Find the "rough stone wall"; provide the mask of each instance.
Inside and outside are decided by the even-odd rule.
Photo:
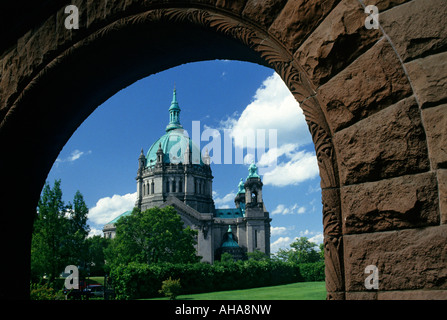
[[[193,36],[204,30],[215,35],[216,43],[203,44],[210,57],[218,57],[211,47],[217,43],[234,44],[235,50],[224,52],[228,58],[238,58],[268,65],[277,71],[303,108],[315,145],[321,179],[325,241],[326,283],[329,299],[428,299],[447,298],[447,149],[446,144],[447,104],[447,7],[444,0],[264,0],[227,1],[223,0],[160,1],[126,0],[74,1],[80,11],[80,29],[68,31],[64,26],[65,15],[63,6],[30,26],[26,33],[17,33],[17,41],[0,53],[0,144],[4,155],[0,160],[0,179],[12,187],[1,196],[5,212],[14,212],[16,203],[24,203],[23,215],[10,215],[2,222],[13,225],[25,220],[30,231],[33,211],[46,175],[59,151],[77,126],[111,91],[96,94],[87,90],[100,80],[118,90],[144,74],[136,74],[124,51],[117,54],[116,72],[131,70],[122,78],[82,69],[90,63],[103,63],[87,53],[101,53],[101,48],[139,28],[179,25],[194,27],[187,37],[195,45],[203,45]],[[4,282],[2,291],[17,297],[26,296],[28,284],[23,274],[29,273],[29,236],[12,238],[1,235],[3,243],[14,241],[18,246],[4,251],[13,263],[3,265],[2,274],[17,274],[13,283]],[[79,93],[87,92],[76,108],[54,102],[70,92],[61,84],[48,94],[48,86],[61,77]],[[380,29],[366,29],[364,6],[372,4],[378,6]],[[364,287],[366,265],[375,265],[379,272],[379,290],[369,290]],[[183,57],[167,57],[156,62],[162,69],[174,63],[195,60],[195,54],[185,52]],[[29,171],[21,170],[30,163],[19,156],[24,145],[35,157],[35,166]],[[152,47],[166,45],[152,33],[146,36],[154,42]],[[76,77],[84,70],[95,82]],[[13,190],[20,190],[28,196],[26,201]],[[19,286],[16,279],[24,279]],[[148,73],[157,71],[148,67]],[[41,120],[42,126],[34,125]]]

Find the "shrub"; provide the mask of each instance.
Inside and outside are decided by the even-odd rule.
[[[168,297],[171,299],[169,300],[175,300],[178,295],[180,294],[181,290],[181,288],[180,279],[173,280],[170,276],[169,279],[166,280],[162,282],[162,287],[160,291],[159,289],[159,293],[163,294]]]
[[[181,294],[186,294],[249,288],[276,285],[303,281],[299,265],[287,262],[271,260],[251,260],[243,261],[219,263],[212,265],[206,263],[184,264],[177,264],[167,263],[150,265],[137,263],[131,263],[113,268],[111,272],[117,299],[134,299],[154,297],[160,294],[159,290],[164,280],[169,278],[182,280]]]
[[[33,300],[64,300],[64,295],[62,291],[57,291],[48,285],[48,283],[43,284],[37,283],[31,283],[30,288],[30,299]]]
[[[325,268],[324,261],[320,261],[318,262],[309,263],[301,264],[299,265],[300,273],[303,279],[302,281],[308,282],[311,281],[324,281],[325,279]]]

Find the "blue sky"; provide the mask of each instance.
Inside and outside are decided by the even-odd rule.
[[[322,213],[320,181],[313,143],[300,108],[282,81],[271,69],[254,64],[236,61],[220,60],[185,64],[145,78],[120,91],[105,102],[81,125],[61,151],[46,180],[52,185],[55,179],[61,179],[65,202],[71,201],[77,189],[82,193],[89,209],[89,223],[92,234],[99,234],[104,224],[123,212],[132,208],[135,200],[138,159],[141,149],[146,153],[153,142],[165,133],[165,128],[169,120],[168,110],[175,85],[181,113],[180,120],[188,135],[193,138],[193,123],[200,124],[201,150],[207,147],[212,157],[213,185],[214,200],[217,208],[234,207],[233,201],[239,181],[248,175],[248,165],[254,160],[262,172],[264,202],[272,220],[271,241],[273,253],[280,247],[285,248],[297,237],[305,236],[317,243],[322,243]],[[258,133],[275,134],[265,141],[265,153],[247,153],[236,137]],[[228,133],[225,138],[232,137],[231,156],[224,149],[224,133]],[[237,150],[244,150],[244,163],[236,164]],[[263,151],[261,139],[257,138],[254,145]]]

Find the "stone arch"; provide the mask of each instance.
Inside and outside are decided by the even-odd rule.
[[[27,297],[28,292],[29,250],[33,216],[38,198],[47,174],[59,151],[82,121],[101,103],[120,89],[143,77],[182,63],[219,58],[246,60],[271,67],[280,75],[303,109],[315,146],[321,178],[326,274],[326,285],[329,299],[361,298],[446,297],[446,201],[447,183],[445,143],[445,132],[436,122],[447,123],[445,84],[447,32],[440,19],[447,13],[442,0],[377,1],[380,14],[380,29],[365,29],[364,1],[350,0],[301,1],[297,0],[257,1],[192,0],[187,2],[103,0],[89,2],[73,1],[80,11],[80,29],[67,30],[64,26],[64,6],[51,2],[33,16],[20,13],[21,23],[14,24],[0,54],[0,143],[3,155],[0,160],[0,178],[8,190],[1,194],[5,227],[21,225],[21,233],[1,233],[1,241],[16,244],[4,249],[9,263],[2,263],[2,272],[10,276],[0,284],[5,298]],[[377,264],[381,277],[380,291],[367,291],[364,286],[366,264]],[[413,262],[403,262],[405,256],[412,256]],[[427,26],[424,16],[433,17]]]

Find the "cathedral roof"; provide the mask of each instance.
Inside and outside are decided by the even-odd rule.
[[[230,209],[215,209],[214,216],[218,218],[225,219],[231,219],[240,218],[244,217],[244,213],[242,209],[240,208],[232,208]]]
[[[124,217],[129,215],[133,212],[131,211],[127,211],[121,214],[111,221],[106,224],[114,224],[122,217]]]
[[[185,154],[188,149],[191,153],[191,163],[197,165],[204,165],[200,151],[200,150],[186,134],[180,122],[180,112],[181,110],[178,103],[176,91],[174,88],[172,103],[169,109],[170,117],[170,121],[166,128],[166,133],[153,143],[149,149],[146,156],[147,162],[147,166],[151,167],[155,166],[157,158],[157,152],[160,148],[163,153],[163,163],[185,163]]]

